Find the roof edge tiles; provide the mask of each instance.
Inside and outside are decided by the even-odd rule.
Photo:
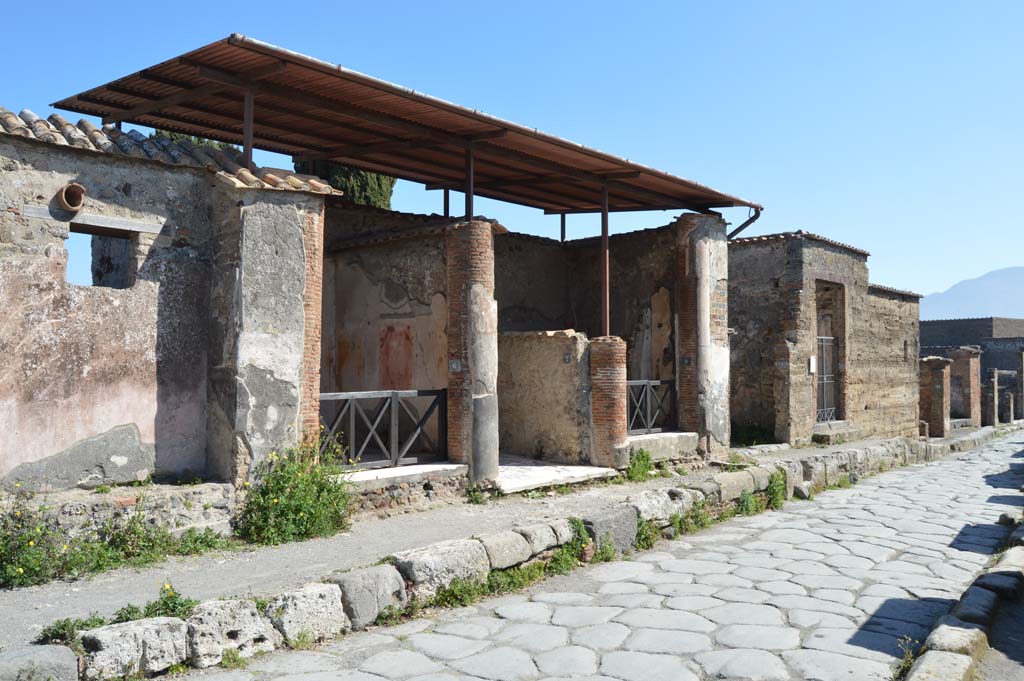
[[[0,133],[32,141],[100,153],[113,157],[129,157],[160,162],[169,166],[203,169],[227,178],[236,186],[338,195],[342,194],[319,179],[255,166],[243,167],[238,150],[230,148],[219,149],[209,145],[195,145],[188,141],[176,142],[167,137],[150,138],[134,130],[123,132],[112,126],[99,127],[85,119],[80,119],[76,127],[57,112],[44,119],[28,109],[22,109],[17,115],[0,106]]]
[[[912,291],[898,289],[882,285],[871,283],[868,284],[868,289],[889,294],[910,298],[920,299],[924,297],[923,295]]]
[[[803,239],[816,241],[866,257],[870,256],[869,252],[865,250],[812,233],[801,230],[746,237],[734,239],[729,242],[730,245],[746,245],[791,239]]]

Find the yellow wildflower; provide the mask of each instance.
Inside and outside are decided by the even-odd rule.
[[[14,486],[16,487],[14,488],[20,488],[21,485],[20,482],[16,482]]]
[[[22,567],[18,567],[17,572],[18,570],[18,574],[23,574],[24,571]]]
[[[32,545],[33,547],[35,543],[34,540],[29,540],[28,544],[31,548]]]

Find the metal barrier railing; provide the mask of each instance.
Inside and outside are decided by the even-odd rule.
[[[674,429],[675,403],[675,389],[674,380],[630,380],[626,382],[628,398],[627,402],[628,430],[630,435],[653,433]]]

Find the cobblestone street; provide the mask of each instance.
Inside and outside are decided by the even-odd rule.
[[[680,541],[666,541],[627,560],[592,566],[538,585],[525,594],[505,597],[393,627],[354,634],[315,651],[275,653],[252,661],[245,671],[212,671],[202,675],[226,680],[299,681],[410,679],[437,681],[476,678],[498,680],[578,678],[677,681],[700,679],[795,679],[829,681],[888,681],[901,654],[901,637],[923,642],[935,620],[948,611],[1005,540],[1006,529],[994,523],[1001,512],[1021,506],[1018,488],[1024,480],[1013,465],[1024,449],[1024,436],[1014,435],[954,459],[888,472],[863,481],[852,488],[821,493],[814,502],[791,502],[785,511],[734,519]]]

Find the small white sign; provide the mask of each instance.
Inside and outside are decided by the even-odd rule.
[[[808,362],[808,370],[809,374],[816,374],[817,368],[816,366],[817,362],[817,356],[810,356]]]

